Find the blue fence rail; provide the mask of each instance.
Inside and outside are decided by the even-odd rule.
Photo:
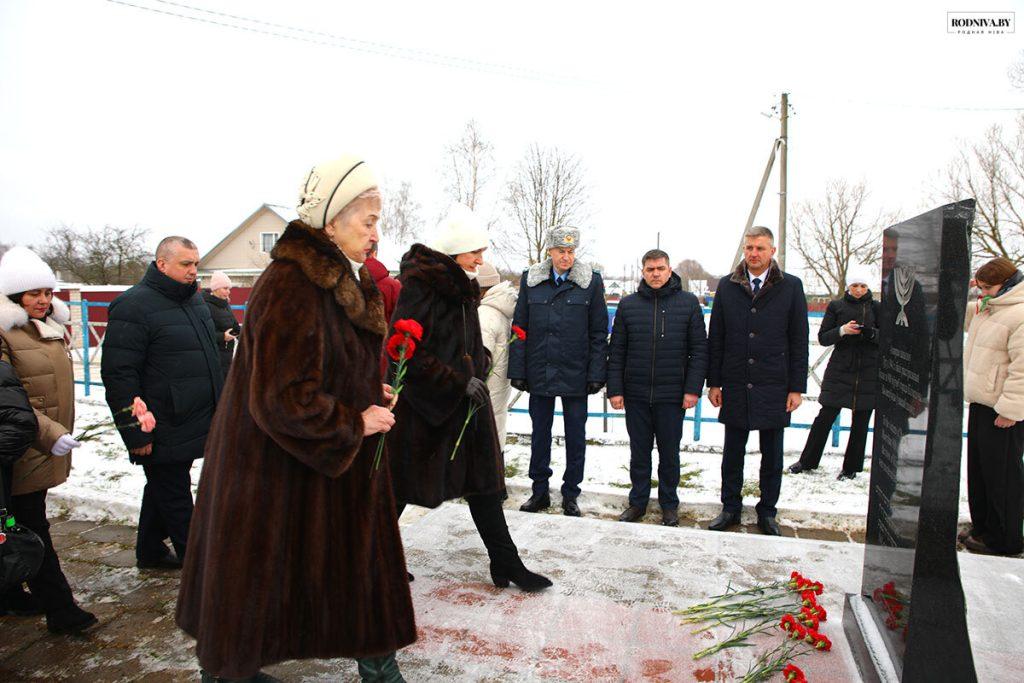
[[[109,303],[83,300],[79,304],[81,315],[82,360],[83,366],[83,379],[74,381],[84,386],[84,395],[89,396],[91,386],[102,386],[102,382],[92,380],[91,335],[96,335],[98,345],[102,345],[102,336],[90,325],[89,308],[107,308]],[[701,441],[701,425],[705,423],[718,424],[717,417],[702,416],[703,395],[693,410],[684,417],[684,422],[691,422],[693,426],[693,442]],[[850,431],[850,427],[841,424],[841,414],[832,425],[831,432],[832,447],[838,448],[841,433]],[[605,411],[588,413],[588,418],[611,419],[624,419],[624,412],[611,412]],[[800,429],[810,429],[811,424],[793,422],[790,427]],[[608,306],[610,325],[614,318],[617,305]],[[512,407],[510,413],[529,414],[528,409]],[[823,318],[824,312],[809,312],[809,318]],[[246,305],[231,305],[234,310],[245,311]],[[920,430],[911,430],[910,434],[926,434]],[[704,306],[703,311],[705,315],[710,314],[711,309]],[[562,411],[556,411],[555,415],[562,415]],[[872,427],[868,432],[874,432]]]

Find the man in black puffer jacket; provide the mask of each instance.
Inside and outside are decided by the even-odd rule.
[[[192,508],[190,469],[194,459],[201,458],[222,382],[213,320],[195,282],[199,257],[195,244],[182,236],[163,239],[142,281],[116,298],[110,306],[107,330],[103,341],[101,370],[107,401],[119,424],[131,424],[135,419],[120,410],[141,396],[156,419],[156,429],[145,434],[136,426],[120,430],[132,462],[143,467],[147,480],[141,505],[136,552],[139,568],[180,567],[185,551]],[[163,540],[170,537],[178,557],[171,556]]]
[[[620,516],[620,521],[636,522],[645,514],[650,496],[652,463],[651,453],[656,437],[659,455],[658,478],[658,496],[664,526],[678,526],[679,449],[685,410],[696,406],[701,394],[708,363],[707,340],[702,309],[694,294],[683,291],[680,277],[672,272],[668,254],[656,248],[643,256],[643,279],[637,292],[624,298],[618,306],[609,347],[608,370],[608,397],[614,409],[625,409],[631,451],[629,508]]]

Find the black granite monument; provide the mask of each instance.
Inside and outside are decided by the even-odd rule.
[[[966,200],[938,208],[887,229],[883,237],[880,337],[879,391],[877,395],[865,554],[861,595],[848,595],[843,625],[865,680],[940,681],[977,681],[965,617],[965,601],[956,552],[963,414],[963,329],[970,269],[970,233],[974,214],[975,200]]]

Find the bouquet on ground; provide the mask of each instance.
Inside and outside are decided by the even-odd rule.
[[[150,433],[156,428],[156,421],[155,417],[141,397],[136,396],[133,400],[132,404],[114,413],[111,418],[96,421],[85,426],[79,434],[71,438],[80,444],[90,441],[94,441],[106,433],[138,427],[143,433]],[[116,417],[129,412],[134,420],[120,425],[116,424]],[[58,457],[51,454],[38,463],[34,468],[24,475],[22,479],[27,478],[52,457]]]
[[[468,425],[473,416],[481,409],[482,404],[471,403],[468,412],[451,453],[450,460],[454,460],[456,454],[459,448]],[[517,340],[525,343],[526,337],[526,330],[514,324],[511,328],[512,334],[504,345],[507,347]],[[488,372],[485,379],[490,377],[493,371],[493,363]]]
[[[386,353],[392,360],[394,376],[392,383],[392,408],[396,404],[404,386],[404,382],[408,367],[408,360],[414,355],[417,342],[422,340],[423,330],[422,325],[413,319],[402,319],[395,322],[394,326],[395,332],[388,340],[385,346]],[[378,443],[374,463],[374,470],[379,469],[387,433],[382,433]]]
[[[693,633],[700,633],[721,625],[732,625],[733,630],[727,639],[694,654],[694,659],[699,659],[730,647],[741,647],[753,645],[748,640],[753,636],[781,629],[787,636],[782,643],[772,649],[757,656],[742,679],[743,683],[765,680],[780,672],[788,683],[806,683],[806,676],[789,660],[816,651],[830,651],[832,644],[828,637],[818,631],[820,624],[827,620],[827,611],[816,602],[824,588],[820,582],[808,580],[797,571],[793,571],[789,580],[778,581],[744,590],[733,590],[730,585],[724,594],[712,597],[709,601],[675,612],[684,617],[683,624],[706,624]]]

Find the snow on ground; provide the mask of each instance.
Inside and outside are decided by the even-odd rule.
[[[871,442],[869,438],[865,471],[853,480],[836,481],[849,433],[842,432],[838,448],[832,448],[830,438],[820,467],[816,471],[795,475],[785,473],[779,505],[779,517],[792,525],[831,528],[848,531],[863,530],[867,508]],[[629,443],[624,420],[620,417],[608,417],[608,432],[603,432],[603,418],[591,416],[587,425],[588,443],[585,476],[580,504],[584,511],[606,516],[616,515],[624,509],[629,487]],[[720,510],[720,463],[724,428],[716,422],[702,422],[700,441],[694,441],[694,422],[687,421],[684,426],[679,494],[682,513],[688,512],[700,519],[712,519]],[[528,414],[512,413],[509,418],[510,445],[506,449],[506,475],[510,488],[529,487],[530,434],[531,424]],[[756,432],[748,440],[744,479],[744,504],[752,507],[757,501],[757,483],[760,458]],[[564,470],[564,450],[561,417],[556,417],[553,432],[556,442],[552,449],[552,491],[557,493]],[[785,434],[785,467],[798,460],[809,431],[790,427]],[[793,423],[810,424],[819,410],[817,403],[805,401],[794,416]],[[969,519],[966,494],[966,467],[961,467],[960,518]],[[590,401],[590,413],[605,412],[603,400],[595,395]],[[718,413],[704,397],[703,418],[714,418]],[[657,479],[657,449],[652,457],[652,478]],[[523,394],[515,408],[525,408],[529,397]],[[850,413],[846,410],[841,417],[841,424],[849,426]],[[649,510],[657,510],[655,484]]]
[[[74,451],[72,474],[66,483],[50,491],[51,512],[68,514],[75,518],[135,523],[145,481],[142,468],[131,464],[118,434],[110,432]],[[868,471],[851,481],[835,481],[847,437],[844,431],[837,450],[828,445],[820,468],[814,472],[783,477],[779,519],[796,526],[820,527],[851,531],[863,528],[867,507]],[[608,431],[604,433],[602,417],[591,417],[587,423],[588,444],[583,496],[579,499],[584,513],[613,518],[624,508],[629,486],[629,446],[623,418],[608,418]],[[682,512],[701,519],[711,519],[719,510],[721,444],[724,430],[716,423],[702,423],[700,442],[693,439],[693,422],[685,422],[681,459],[682,474],[679,491]],[[514,503],[525,497],[531,483],[528,476],[530,420],[527,414],[514,413],[509,416],[510,442],[506,450],[506,476]],[[76,432],[90,422],[110,418],[102,387],[93,387],[88,398],[80,385],[76,389],[77,407]],[[745,469],[745,505],[754,506],[759,460],[756,435],[752,435],[748,444],[748,457]],[[557,436],[552,451],[552,491],[557,493],[564,467],[561,417],[556,417],[553,433]],[[809,431],[790,427],[785,436],[786,466],[796,461]],[[793,421],[809,424],[819,409],[816,403],[804,402]],[[968,519],[965,472],[962,466],[960,513],[962,521]],[[590,399],[590,411],[597,414],[605,409],[600,395]],[[202,463],[197,460],[192,471],[193,488],[198,484]],[[704,417],[714,417],[715,411],[704,398]],[[515,407],[526,408],[529,396],[522,395]],[[653,486],[651,510],[657,510],[656,490]],[[849,412],[842,415],[843,424],[849,424]],[[870,469],[870,456],[865,466]]]

